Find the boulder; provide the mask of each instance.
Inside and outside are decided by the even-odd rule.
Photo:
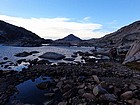
[[[125,100],[129,99],[133,97],[133,92],[131,91],[128,91],[124,92],[122,95],[121,93],[121,98]]]
[[[42,58],[51,59],[57,60],[60,60],[66,57],[64,55],[53,52],[47,52],[42,55],[38,57]]]
[[[90,100],[94,100],[95,98],[95,96],[93,94],[89,93],[84,93],[83,96],[85,99]]]
[[[98,85],[93,88],[93,93],[95,96],[108,93],[107,90],[102,87],[103,86]]]
[[[123,64],[125,64],[129,62],[140,60],[140,40],[138,40],[134,42],[131,47],[127,53],[124,61]]]
[[[117,97],[113,94],[104,94],[99,97],[101,101],[104,101],[113,102],[117,101]]]
[[[93,77],[95,82],[98,84],[100,83],[100,81],[98,77],[96,76],[98,75],[94,75],[91,77]]]
[[[28,52],[23,51],[25,52],[15,54],[14,56],[19,57],[26,57],[32,54]]]
[[[41,83],[36,85],[38,89],[44,90],[48,88],[48,83],[47,82],[43,82]]]
[[[74,61],[76,59],[72,58],[64,58],[64,60],[69,61]]]

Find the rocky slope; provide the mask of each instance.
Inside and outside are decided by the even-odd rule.
[[[34,33],[32,33],[32,32],[25,29],[21,27],[18,27],[13,25],[0,20],[0,43],[3,43],[7,45],[22,46],[39,46],[42,42],[44,39],[40,38],[39,36]]]
[[[117,46],[124,45],[129,45],[135,41],[135,40],[140,39],[140,21],[137,21],[129,25],[123,27],[118,30],[117,31],[104,36],[105,37],[100,38],[95,40],[95,39],[87,41],[90,43],[101,46],[106,46],[113,45]]]
[[[127,26],[123,27],[115,32],[105,36],[106,37],[104,37],[100,39],[101,43],[103,41],[107,41],[105,42],[109,41],[117,45],[123,44],[122,45],[133,43],[135,40],[140,39],[140,21],[137,21]]]

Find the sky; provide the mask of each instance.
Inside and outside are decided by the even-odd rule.
[[[139,3],[140,5],[140,0],[0,0],[0,20],[2,20],[17,26],[23,27],[35,33],[41,37],[47,39],[55,39],[62,38],[70,34],[74,34],[82,39],[99,38],[104,36],[105,35],[113,32],[124,26],[125,26],[139,20],[140,18],[140,14],[139,12],[140,8]]]

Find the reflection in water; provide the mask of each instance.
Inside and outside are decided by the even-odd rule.
[[[49,88],[48,90],[41,90],[36,87],[36,85],[42,82],[46,82],[49,81],[47,82],[51,81],[50,82],[53,80],[49,77],[40,77],[36,79],[34,80],[36,81],[32,80],[34,81],[30,80],[26,81],[16,86],[19,92],[14,94],[13,97],[12,95],[9,101],[10,102],[6,104],[8,105],[12,105],[10,104],[14,101],[12,100],[17,100],[22,103],[31,104],[39,105],[43,105],[43,103],[50,100],[48,97],[47,97],[43,95],[49,92]]]

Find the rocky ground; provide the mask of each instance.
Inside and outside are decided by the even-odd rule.
[[[127,67],[117,62],[111,61],[101,61],[97,63],[89,61],[87,63],[83,64],[84,63],[72,64],[60,63],[57,65],[52,65],[40,63],[35,63],[30,65],[28,69],[25,69],[19,72],[17,71],[10,70],[4,71],[0,70],[0,103],[1,105],[5,105],[8,101],[10,96],[14,94],[20,92],[16,89],[16,85],[17,85],[27,80],[37,78],[41,76],[48,76],[52,78],[54,80],[51,82],[43,82],[39,84],[36,85],[38,89],[45,90],[49,88],[51,90],[50,93],[45,94],[45,96],[50,97],[50,101],[46,103],[43,104],[46,105],[140,105],[140,72],[135,70],[130,69]],[[24,103],[17,103],[15,99],[12,103],[14,105],[24,105]]]

